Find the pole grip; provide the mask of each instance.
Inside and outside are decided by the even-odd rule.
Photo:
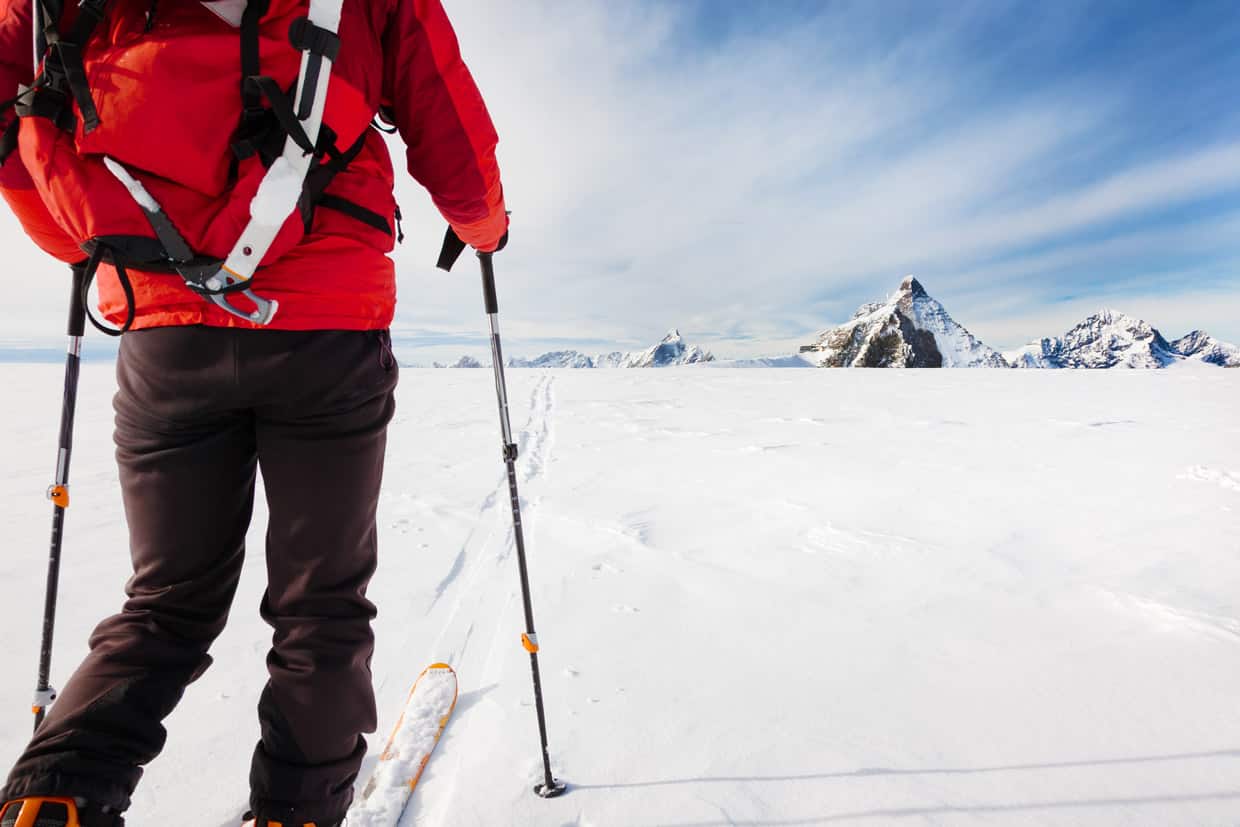
[[[88,276],[88,262],[82,262],[71,265],[72,275],[72,283],[67,326],[67,334],[71,337],[83,337],[85,332],[86,302],[86,291]]]
[[[478,255],[481,266],[485,306],[487,315],[498,314],[498,306],[492,254],[480,252]]]

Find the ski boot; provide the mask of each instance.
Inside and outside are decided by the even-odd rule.
[[[124,827],[120,814],[91,806],[83,800],[71,798],[30,796],[12,800],[0,806],[0,827]]]

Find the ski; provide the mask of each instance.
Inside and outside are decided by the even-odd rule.
[[[360,796],[349,810],[346,823],[352,827],[395,827],[412,796],[432,753],[450,718],[457,700],[457,678],[451,667],[443,662],[426,667],[413,684],[404,709],[387,741],[378,763]]]

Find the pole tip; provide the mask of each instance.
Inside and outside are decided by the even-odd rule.
[[[567,789],[567,785],[563,782],[553,779],[550,784],[539,784],[534,787],[534,792],[541,798],[548,799],[558,797],[564,794]]]

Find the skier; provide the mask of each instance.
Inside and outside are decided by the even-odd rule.
[[[223,628],[240,575],[258,470],[262,472],[270,515],[266,539],[267,588],[260,611],[274,631],[266,685],[257,704],[261,733],[252,761],[250,804],[257,827],[334,827],[342,823],[376,715],[370,669],[374,608],[365,591],[376,566],[376,507],[397,373],[388,332],[396,301],[392,251],[399,228],[391,161],[378,125],[389,123],[407,145],[407,169],[426,189],[459,238],[483,253],[502,249],[509,227],[495,154],[497,136],[439,0],[347,0],[337,27],[316,20],[304,0],[80,0],[0,0],[0,99],[17,98],[0,116],[5,131],[0,190],[32,239],[49,254],[98,274],[101,316],[125,332],[118,355],[115,442],[133,566],[121,613],[102,621],[90,638],[91,648],[13,768],[1,796],[0,827],[118,827],[143,770],[165,744],[163,720],[209,664],[208,648]],[[45,45],[41,74],[29,58],[37,30]],[[189,800],[184,824],[198,823]]]

